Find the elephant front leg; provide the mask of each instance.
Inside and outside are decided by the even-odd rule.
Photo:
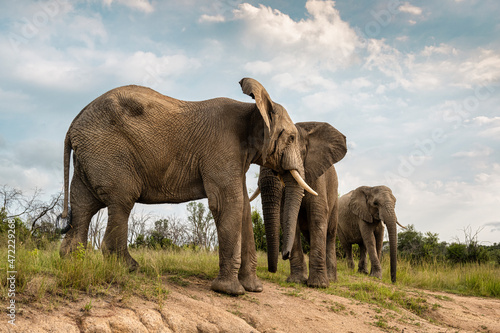
[[[359,248],[359,256],[360,258],[358,264],[358,271],[359,273],[368,274],[367,263],[367,252],[365,244],[362,242],[358,244]]]
[[[376,277],[380,279],[382,278],[382,270],[378,255],[376,248],[376,243],[374,234],[372,234],[365,242],[366,249],[368,253],[370,260],[371,264],[370,275]]]
[[[215,291],[232,295],[243,295],[245,290],[238,278],[238,272],[241,265],[242,227],[243,201],[241,196],[234,196],[231,198],[221,198],[217,201],[217,196],[209,196],[209,205],[215,220],[218,235],[219,245],[219,273],[217,277],[211,284],[211,289]]]
[[[309,256],[309,277],[306,284],[311,287],[325,288],[329,286],[329,281],[327,273],[326,262],[327,225],[325,218],[319,218],[311,223],[310,229],[311,237],[310,236],[311,242],[310,241],[311,248]]]
[[[296,231],[292,248],[290,259],[290,274],[288,278],[287,277],[287,282],[293,283],[297,283],[301,284],[307,282],[307,267],[302,247],[299,225],[299,223],[297,223]]]
[[[261,292],[263,289],[262,283],[257,277],[256,273],[257,261],[257,257],[251,217],[251,208],[248,196],[244,196],[244,207],[242,219],[241,254],[241,265],[238,276],[240,282],[246,291],[255,292]],[[244,193],[247,193],[245,185]]]

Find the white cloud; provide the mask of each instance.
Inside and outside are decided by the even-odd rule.
[[[93,49],[97,39],[103,43],[107,41],[108,36],[101,17],[97,15],[93,16],[80,16],[80,15],[71,19],[71,21],[66,27],[67,33],[73,37],[73,38],[82,40],[88,48]]]
[[[244,67],[246,71],[256,75],[262,75],[270,73],[273,69],[273,67],[272,63],[258,60],[260,61],[254,61],[246,63]]]
[[[493,149],[492,149],[488,147],[482,147],[472,151],[462,151],[452,154],[452,157],[458,157],[473,158],[490,156],[493,152]]]
[[[126,6],[135,10],[141,11],[146,13],[150,13],[154,11],[154,8],[151,3],[147,0],[103,0],[104,4],[108,5],[106,6],[111,6],[113,2],[116,3]]]
[[[354,79],[348,83],[347,84],[351,89],[358,90],[358,89],[372,87],[373,85],[373,83],[365,77],[360,77],[355,79]]]
[[[398,9],[399,11],[407,13],[414,15],[421,15],[422,13],[422,9],[418,7],[412,5],[408,2],[406,2],[399,6]]]
[[[449,45],[442,43],[438,46],[434,46],[430,45],[431,46],[425,46],[423,52],[422,50],[421,55],[426,56],[430,56],[434,54],[453,55],[457,55],[458,51],[453,47]]]
[[[201,15],[198,21],[199,22],[201,23],[206,22],[215,22],[219,23],[221,22],[225,22],[225,17],[222,15],[215,15],[211,16],[211,15],[204,14],[202,15]]]
[[[479,116],[472,119],[472,123],[479,125],[491,125],[491,124],[500,126],[500,117],[494,117],[490,118],[485,116]]]
[[[500,117],[491,117],[491,118],[484,116],[480,116],[474,118],[468,122],[478,127],[478,136],[484,137],[495,140],[500,140]]]
[[[307,76],[319,69],[332,71],[347,66],[356,60],[355,49],[360,46],[357,35],[347,22],[343,21],[333,1],[322,1],[308,0],[306,6],[309,17],[296,22],[289,16],[279,11],[263,5],[255,7],[247,3],[241,4],[238,9],[234,11],[234,18],[246,22],[246,28],[242,39],[248,49],[258,48],[261,58],[268,58],[275,72],[293,72],[294,76]]]
[[[441,44],[437,46],[426,46],[420,52],[404,54],[395,48],[389,45],[383,40],[370,39],[367,44],[368,55],[365,60],[364,67],[370,71],[377,70],[384,74],[387,78],[392,78],[397,87],[402,87],[408,91],[444,89],[451,87],[472,88],[491,84],[500,80],[500,54],[492,50],[476,49],[461,51],[447,44]]]

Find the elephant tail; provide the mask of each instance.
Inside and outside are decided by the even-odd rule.
[[[63,211],[61,215],[62,218],[67,218],[68,216],[68,211],[69,191],[69,179],[70,159],[72,147],[71,142],[69,135],[69,131],[66,135],[64,145],[64,194]]]

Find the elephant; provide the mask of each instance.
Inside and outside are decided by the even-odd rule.
[[[67,132],[64,143],[64,207],[61,217],[69,219],[59,253],[63,257],[74,251],[80,243],[86,246],[90,219],[100,208],[108,207],[108,221],[103,240],[103,255],[115,254],[127,263],[132,272],[139,266],[129,253],[127,245],[128,218],[135,203],[153,204],[162,203],[178,203],[207,198],[216,226],[219,242],[219,273],[211,285],[212,290],[233,295],[262,291],[262,284],[256,275],[256,254],[245,174],[251,163],[269,167],[287,179],[294,179],[294,196],[302,197],[305,190],[315,193],[305,182],[297,128],[284,107],[272,101],[266,89],[256,80],[244,77],[240,82],[243,93],[253,98],[256,103],[246,103],[227,98],[217,98],[201,101],[183,101],[166,96],[146,87],[131,85],[112,89],[91,102],[75,117]],[[69,192],[70,159],[72,151],[74,171]]]
[[[301,146],[301,152],[306,180],[317,191],[318,195],[314,196],[307,192],[303,198],[290,197],[287,192],[290,186],[297,186],[284,177],[283,182],[279,179],[279,175],[271,169],[261,166],[258,183],[261,196],[266,236],[268,256],[268,270],[276,273],[280,240],[279,237],[280,223],[283,231],[283,259],[290,258],[290,275],[287,280],[289,282],[302,283],[306,282],[309,287],[327,287],[330,281],[337,281],[337,267],[335,246],[338,214],[338,181],[336,171],[333,164],[341,160],[347,152],[346,137],[328,123],[314,122],[295,123],[299,133],[298,141]],[[307,274],[307,269],[300,236],[301,232],[310,245],[309,268],[309,278]],[[288,247],[289,243],[293,244],[290,255]],[[331,153],[325,155],[324,150]]]
[[[354,263],[352,255],[352,244],[358,244],[360,249],[360,259],[358,265],[358,271],[363,273],[368,274],[366,263],[366,253],[368,252],[371,263],[371,270],[370,275],[382,279],[381,256],[384,234],[384,223],[388,229],[390,252],[391,281],[396,283],[397,255],[397,228],[396,224],[401,226],[398,221],[395,212],[396,199],[392,193],[391,189],[386,186],[361,186],[339,198],[339,212],[338,235],[340,243],[346,254],[348,264],[349,268],[354,269]]]

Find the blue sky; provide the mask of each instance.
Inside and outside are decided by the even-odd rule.
[[[0,182],[29,192],[38,186],[48,195],[61,190],[63,139],[70,122],[84,106],[107,90],[126,84],[146,85],[166,95],[185,100],[199,100],[222,96],[249,102],[237,83],[243,77],[253,77],[264,85],[273,99],[285,106],[294,121],[327,121],[347,136],[349,152],[337,165],[342,195],[361,185],[388,185],[398,199],[396,210],[401,224],[414,224],[417,230],[438,233],[442,241],[463,240],[463,229],[470,226],[484,243],[500,241],[500,20],[500,4],[495,0],[389,1],[213,1],[83,0],[79,1],[47,0],[2,3],[0,16]],[[164,205],[151,208],[158,214],[183,216],[185,205]],[[255,189],[257,167],[252,167],[248,176],[249,187]]]

